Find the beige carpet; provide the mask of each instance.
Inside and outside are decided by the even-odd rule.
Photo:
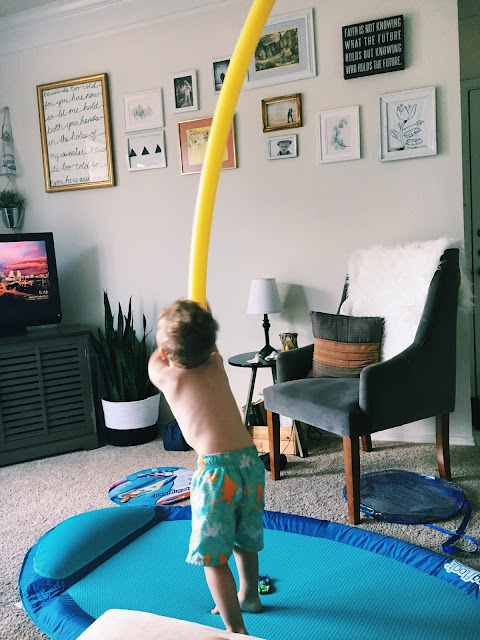
[[[160,438],[146,445],[124,448],[105,446],[93,451],[72,453],[0,468],[0,640],[43,640],[47,637],[35,627],[23,610],[15,606],[19,599],[16,586],[21,563],[26,552],[45,532],[68,517],[88,510],[106,507],[118,508],[107,497],[108,488],[123,476],[149,467],[174,465],[195,468],[195,452],[165,452]],[[346,505],[342,495],[344,483],[342,450],[340,439],[330,438],[310,444],[311,454],[306,460],[288,455],[288,464],[279,482],[272,482],[267,473],[266,504],[268,509],[320,518],[348,524]],[[434,445],[416,445],[400,443],[374,443],[375,451],[361,454],[362,473],[385,469],[404,469],[437,476]],[[480,541],[480,448],[453,446],[451,451],[453,480],[463,488],[474,512],[467,533]],[[446,536],[427,527],[384,523],[363,518],[360,527],[411,542],[439,552]],[[480,571],[480,555],[460,555],[458,560]],[[459,518],[444,525],[453,528],[461,522]]]

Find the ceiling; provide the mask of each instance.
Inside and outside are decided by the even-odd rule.
[[[1,0],[0,7],[0,17],[4,17],[8,15],[31,9],[38,8],[48,4],[66,4],[60,0]]]
[[[4,17],[16,13],[49,5],[56,4],[60,6],[64,6],[72,3],[72,0],[1,0],[0,7],[0,17]],[[472,17],[480,14],[480,4],[479,0],[458,0],[459,17],[462,18]]]

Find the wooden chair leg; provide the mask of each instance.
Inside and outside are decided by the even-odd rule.
[[[276,480],[280,479],[280,419],[279,415],[270,411],[267,411],[267,419],[269,443],[270,466],[271,470],[271,476],[272,480]]]
[[[345,472],[347,496],[348,513],[350,524],[357,525],[360,521],[360,466],[359,443],[359,439],[344,437],[343,442]]]
[[[362,447],[364,452],[371,452],[373,449],[372,442],[370,434],[361,437]]]
[[[440,477],[451,480],[451,470],[449,444],[449,413],[436,416],[436,441],[437,461]]]

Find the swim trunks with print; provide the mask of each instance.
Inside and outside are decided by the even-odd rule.
[[[201,456],[198,459],[198,467],[192,478],[191,489],[192,527],[189,550],[186,561],[192,564],[203,566],[214,566],[228,562],[235,545],[247,551],[256,552],[263,549],[263,522],[265,469],[258,455],[256,447],[252,446],[245,449]]]

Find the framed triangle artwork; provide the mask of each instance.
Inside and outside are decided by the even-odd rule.
[[[129,171],[134,171],[159,168],[164,168],[168,165],[166,164],[165,141],[165,133],[163,129],[158,131],[129,136],[127,147],[127,162]]]

